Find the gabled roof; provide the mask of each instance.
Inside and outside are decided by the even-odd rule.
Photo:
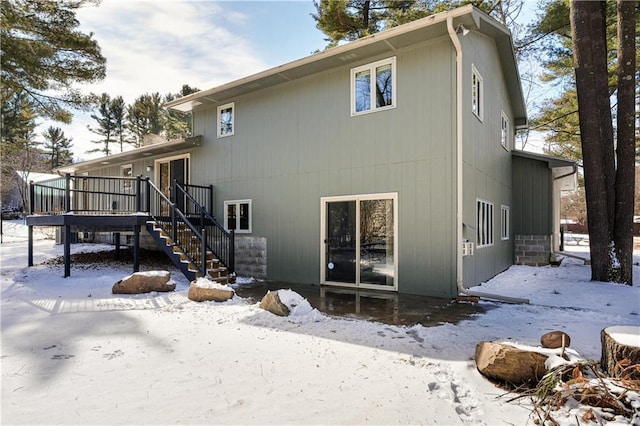
[[[467,5],[452,10],[427,17],[333,48],[258,73],[226,84],[192,94],[167,103],[167,107],[185,112],[203,105],[217,104],[255,91],[355,62],[365,58],[386,53],[391,53],[399,49],[427,40],[447,35],[446,19],[452,17],[454,26],[463,24],[466,29],[477,31],[495,39],[514,114],[514,124],[518,127],[527,126],[526,110],[510,32],[497,21],[471,5]]]

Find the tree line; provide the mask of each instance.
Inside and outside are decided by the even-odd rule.
[[[189,94],[199,91],[199,89],[184,84],[179,92],[162,96],[157,92],[149,94],[144,94],[137,98],[130,104],[126,105],[122,96],[113,97],[107,93],[101,94],[95,113],[90,115],[96,122],[95,126],[88,126],[90,131],[99,136],[99,139],[92,141],[97,147],[88,151],[88,153],[98,152],[106,156],[115,153],[114,146],[122,153],[126,146],[139,147],[143,145],[145,135],[150,134],[160,135],[170,140],[191,135],[191,115],[189,114],[163,108],[164,103]]]

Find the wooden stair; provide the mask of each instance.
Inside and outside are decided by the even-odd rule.
[[[154,238],[159,247],[164,251],[174,264],[180,269],[187,279],[192,281],[198,278],[202,277],[202,273],[198,267],[192,262],[187,254],[179,243],[181,241],[192,241],[196,242],[195,246],[200,247],[201,245],[197,236],[193,234],[189,228],[183,224],[178,224],[177,237],[178,242],[174,242],[170,235],[168,235],[156,221],[151,220],[147,222],[147,229]],[[230,284],[235,283],[235,274],[230,274],[227,268],[221,264],[220,260],[216,259],[214,253],[207,251],[206,256],[206,268],[207,274],[211,280],[221,284]],[[197,259],[201,259],[201,249],[192,254]]]

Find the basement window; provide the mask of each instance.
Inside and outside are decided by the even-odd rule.
[[[477,239],[476,244],[478,248],[494,245],[493,229],[494,221],[494,204],[480,199],[477,199]]]
[[[510,226],[510,206],[501,205],[501,240],[510,240],[510,231],[509,233]]]
[[[252,200],[233,200],[233,201],[224,201],[224,219],[225,229],[229,231],[233,230],[237,233],[252,233]]]

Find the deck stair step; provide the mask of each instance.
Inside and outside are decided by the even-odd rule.
[[[190,281],[202,276],[202,272],[193,262],[201,259],[201,248],[199,240],[184,223],[178,223],[177,230],[177,241],[173,241],[170,235],[171,231],[171,224],[166,222],[147,221],[147,229],[154,238],[158,245]],[[235,283],[235,274],[229,274],[228,269],[217,259],[214,253],[207,251],[206,256],[206,271],[210,279],[221,284]],[[181,241],[190,241],[193,246],[197,247],[190,257]]]

